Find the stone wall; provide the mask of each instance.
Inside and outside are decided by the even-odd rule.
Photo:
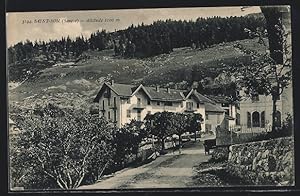
[[[260,136],[263,136],[267,134],[267,132],[236,132],[232,131],[232,132],[227,129],[224,129],[220,127],[219,126],[216,130],[216,145],[219,146],[235,144],[238,144],[252,141],[256,138]]]
[[[213,149],[213,151],[211,155],[212,155],[210,161],[215,162],[221,162],[226,161],[228,160],[229,152],[229,146],[217,146],[217,147]]]
[[[294,165],[294,141],[292,137],[284,137],[286,138],[281,138],[256,142],[253,142],[233,145],[229,147],[228,169],[232,174],[243,178],[251,184],[258,185],[282,185],[289,186],[294,185],[295,174]]]

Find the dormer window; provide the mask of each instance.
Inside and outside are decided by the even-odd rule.
[[[111,92],[109,88],[107,88],[104,94],[105,99],[106,98],[110,98],[111,94]]]
[[[253,102],[258,101],[259,101],[259,95],[258,94],[254,94],[254,96],[253,94],[251,98]]]
[[[229,103],[222,103],[222,107],[229,107]]]

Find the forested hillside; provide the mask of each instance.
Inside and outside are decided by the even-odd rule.
[[[9,99],[11,103],[16,102],[29,107],[33,104],[45,104],[52,101],[68,107],[74,105],[79,107],[88,108],[103,81],[113,79],[118,83],[137,84],[143,83],[148,86],[157,85],[174,88],[187,89],[194,85],[203,94],[221,94],[231,96],[235,94],[235,85],[230,75],[230,68],[242,65],[249,65],[252,56],[243,50],[247,49],[254,50],[260,53],[265,53],[268,48],[264,33],[265,25],[264,17],[260,14],[243,17],[237,17],[223,18],[217,17],[205,19],[199,18],[195,21],[175,21],[171,20],[157,21],[150,25],[141,24],[136,26],[131,26],[124,30],[114,32],[98,31],[92,34],[89,38],[79,37],[72,39],[68,37],[59,40],[41,41],[32,42],[28,40],[17,44],[8,48],[9,91]]]
[[[196,21],[177,21],[171,20],[161,21],[157,21],[150,25],[140,24],[136,26],[131,26],[124,30],[113,32],[99,31],[92,33],[89,38],[79,37],[72,39],[69,37],[64,37],[59,40],[39,41],[32,42],[28,40],[17,44],[8,48],[9,81],[22,81],[35,74],[39,71],[58,63],[65,62],[77,62],[87,57],[82,54],[86,51],[100,51],[106,49],[114,49],[114,55],[123,58],[143,58],[172,52],[175,48],[186,47],[190,47],[194,49],[204,49],[218,43],[227,42],[249,38],[253,38],[248,30],[262,32],[265,28],[265,19],[260,15],[252,15],[245,17],[234,17],[224,18],[216,17],[204,19],[199,17]]]

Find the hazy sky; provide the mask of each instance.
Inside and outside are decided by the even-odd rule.
[[[170,19],[177,20],[194,20],[200,17],[208,17],[219,16],[223,17],[232,16],[241,16],[253,13],[261,12],[260,7],[253,6],[242,11],[240,7],[233,7],[181,8],[137,9],[111,10],[88,11],[44,12],[10,13],[7,14],[7,42],[8,46],[27,39],[32,41],[37,40],[43,40],[47,41],[50,39],[58,39],[64,36],[65,37],[69,35],[72,38],[81,35],[88,37],[93,32],[104,29],[108,31],[113,31],[126,28],[132,24],[136,25],[141,23],[150,24],[154,21]],[[37,23],[37,19],[59,19],[55,22],[47,23]],[[112,19],[115,21],[109,21],[105,22],[105,19]],[[22,24],[24,20],[32,23]],[[88,19],[95,20],[91,23]],[[66,20],[70,20],[67,23]]]

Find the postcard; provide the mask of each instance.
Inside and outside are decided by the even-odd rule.
[[[89,191],[122,190],[146,190],[219,188],[240,187],[291,187],[295,186],[293,97],[291,23],[290,6],[238,6],[120,9],[72,11],[12,12],[6,14],[9,123],[9,188],[11,192],[55,190]]]

